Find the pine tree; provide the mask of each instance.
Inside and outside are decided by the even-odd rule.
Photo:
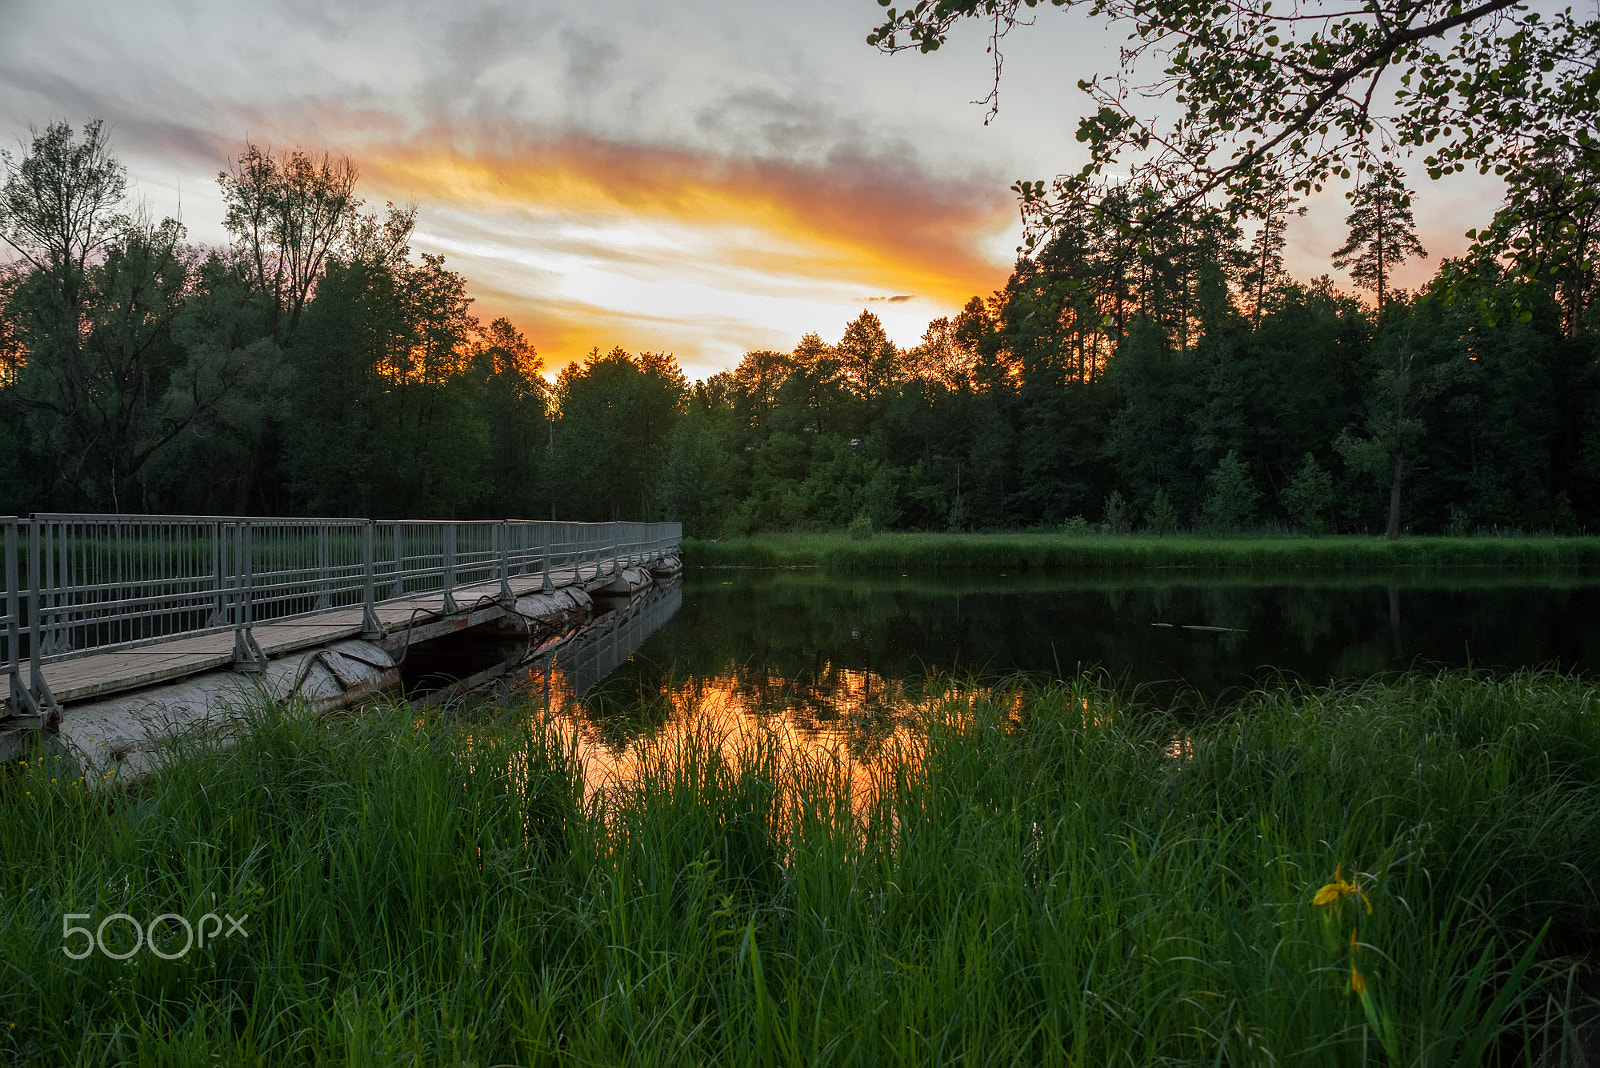
[[[1250,295],[1252,306],[1252,329],[1258,328],[1267,296],[1284,276],[1283,253],[1286,242],[1287,217],[1291,214],[1305,216],[1306,206],[1292,207],[1299,201],[1283,189],[1265,194],[1261,204],[1262,222],[1249,247],[1247,255],[1247,267],[1242,279],[1244,291]]]
[[[1354,209],[1346,219],[1350,234],[1345,245],[1332,254],[1332,263],[1338,269],[1348,268],[1352,279],[1359,287],[1375,291],[1380,312],[1383,307],[1387,276],[1411,255],[1427,258],[1427,253],[1416,237],[1414,220],[1410,205],[1412,193],[1391,169],[1377,172],[1348,195]]]

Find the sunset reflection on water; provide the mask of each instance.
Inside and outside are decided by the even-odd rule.
[[[923,733],[931,718],[954,724],[970,717],[972,702],[985,692],[923,684],[914,686],[868,671],[829,665],[799,681],[751,668],[670,682],[656,693],[620,698],[602,686],[577,694],[558,657],[551,669],[523,668],[511,686],[510,694],[541,715],[547,693],[552,725],[583,767],[586,800],[636,782],[643,765],[669,766],[691,747],[713,744],[732,771],[752,760],[776,754],[789,782],[821,775],[847,787],[853,809],[863,814],[879,793],[881,770],[891,766],[899,771],[919,765]]]

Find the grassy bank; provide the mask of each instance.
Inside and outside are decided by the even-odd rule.
[[[1348,691],[1261,692],[1225,720],[1191,732],[1082,681],[995,696],[952,691],[912,747],[879,765],[871,790],[854,792],[833,765],[797,762],[758,737],[733,764],[715,737],[643,757],[639,780],[588,802],[565,750],[531,712],[464,726],[381,712],[333,725],[268,717],[231,753],[190,752],[155,780],[113,796],[71,785],[47,757],[0,775],[0,1055],[24,1063],[809,1064],[1486,1063],[1501,1055],[1524,1064],[1559,1027],[1600,925],[1600,694],[1550,674],[1501,679],[1422,675]],[[208,912],[242,917],[245,932],[167,961],[142,949],[124,961],[63,955],[63,915],[196,918]],[[117,953],[133,943],[120,919],[105,934]],[[170,921],[157,944],[175,954]]]
[[[1140,568],[1186,566],[1206,568],[1386,568],[1400,566],[1510,566],[1521,567],[1600,565],[1600,537],[1410,537],[1391,542],[1381,537],[1349,536],[1314,538],[1212,538],[1192,536],[1021,534],[883,534],[857,540],[843,534],[766,535],[722,541],[684,539],[684,558],[688,566],[824,566],[847,571],[994,568],[1007,570]]]

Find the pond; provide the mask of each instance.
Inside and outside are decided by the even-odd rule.
[[[1588,674],[1600,672],[1600,575],[1586,570],[1411,569],[1377,572],[1220,573],[1171,568],[1118,573],[842,575],[819,569],[696,569],[557,655],[554,671],[523,671],[517,686],[544,693],[578,735],[587,767],[625,776],[633,747],[703,724],[728,733],[755,728],[798,746],[842,747],[859,760],[898,737],[928,699],[928,683],[999,680],[1016,674],[1051,679],[1097,669],[1141,700],[1193,709],[1220,709],[1254,685],[1285,677],[1319,685],[1414,667],[1467,666],[1499,671],[1547,665]]]

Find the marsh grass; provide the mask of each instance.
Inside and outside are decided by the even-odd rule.
[[[1185,567],[1212,568],[1321,568],[1362,569],[1427,566],[1525,567],[1567,567],[1600,565],[1600,537],[1410,537],[1391,542],[1379,537],[1233,537],[1054,534],[1045,533],[961,534],[880,534],[866,541],[839,534],[764,535],[727,541],[684,539],[684,561],[691,566],[823,566],[843,571],[998,569],[1020,570]]]
[[[247,738],[227,752],[192,744],[149,782],[113,793],[69,784],[36,757],[1,776],[0,1054],[22,1063],[807,1064],[1527,1064],[1559,1031],[1600,926],[1600,697],[1579,681],[1541,672],[1498,678],[1421,674],[1339,690],[1265,688],[1209,724],[1173,721],[1086,677],[1042,687],[947,691],[912,738],[896,740],[866,772],[819,752],[791,753],[758,734],[735,741],[689,728],[675,745],[642,748],[635,778],[586,795],[570,746],[531,709],[480,722],[451,722],[384,708],[338,722],[259,712]],[[63,955],[62,913],[198,914],[248,912],[247,933],[173,960]],[[1311,901],[1337,878],[1353,888],[1325,907]]]

